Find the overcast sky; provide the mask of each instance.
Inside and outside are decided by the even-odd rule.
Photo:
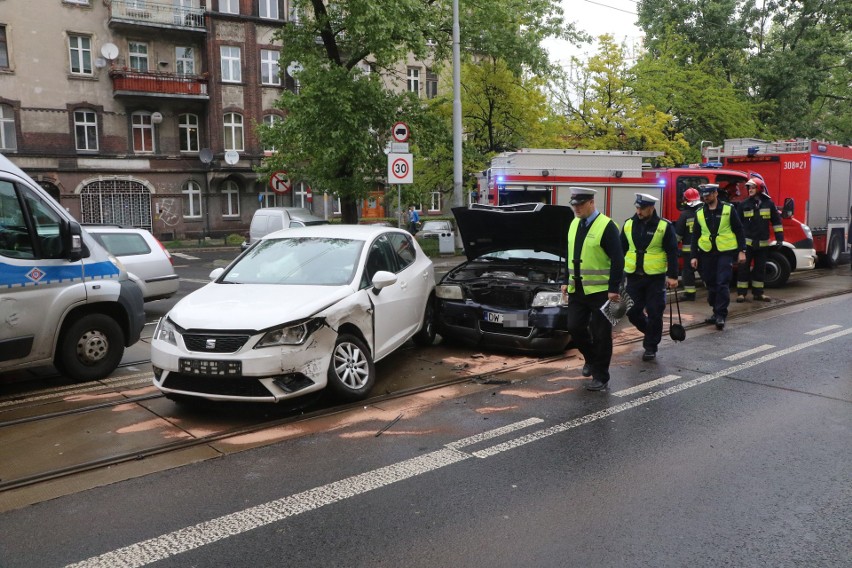
[[[574,22],[581,29],[595,37],[607,33],[612,34],[619,44],[626,39],[629,46],[641,36],[641,31],[635,25],[637,4],[637,0],[561,0],[566,20]],[[572,54],[584,59],[589,55],[594,54],[596,48],[587,45],[580,49],[574,47],[566,42],[553,40],[549,40],[544,43],[554,61],[566,61]]]

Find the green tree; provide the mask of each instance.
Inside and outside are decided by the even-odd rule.
[[[392,123],[401,119],[411,124],[419,145],[430,146],[447,135],[431,127],[435,123],[417,97],[403,92],[405,77],[398,76],[399,64],[411,58],[438,66],[451,53],[451,3],[431,0],[344,0],[326,3],[321,0],[294,0],[293,7],[300,16],[298,24],[283,26],[275,36],[281,43],[282,68],[298,61],[302,70],[296,75],[300,85],[299,95],[285,91],[277,105],[286,112],[286,118],[272,127],[258,127],[263,141],[277,150],[259,169],[267,175],[274,170],[287,170],[294,179],[308,179],[316,190],[333,192],[341,199],[343,222],[357,223],[357,202],[384,180],[387,165],[384,153]],[[462,38],[464,51],[504,58],[512,69],[548,70],[548,61],[540,39],[549,36],[574,38],[574,28],[565,24],[557,0],[493,0],[484,5],[477,0],[461,1]]]
[[[624,59],[624,48],[614,43],[612,36],[604,35],[599,38],[599,52],[584,63],[574,59],[574,74],[561,76],[554,84],[552,94],[554,102],[565,116],[565,139],[568,147],[586,149],[616,149],[640,151],[659,151],[665,154],[656,161],[660,165],[670,166],[682,163],[689,144],[673,125],[674,116],[650,103],[641,101],[634,90],[636,79]]]
[[[667,135],[681,134],[690,146],[685,155],[685,161],[690,162],[700,161],[701,142],[707,140],[717,144],[726,138],[755,136],[761,131],[751,103],[726,80],[719,69],[707,63],[689,65],[684,63],[685,59],[674,52],[685,43],[673,41],[666,44],[659,44],[656,56],[646,56],[640,59],[632,69],[633,77],[633,95],[643,104],[657,109],[673,117],[666,131]]]

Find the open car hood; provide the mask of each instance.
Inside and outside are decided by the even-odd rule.
[[[457,221],[466,257],[473,260],[485,254],[498,251],[518,249],[528,249],[547,252],[564,258],[567,257],[567,235],[569,226],[574,217],[572,208],[564,206],[533,203],[499,206],[475,205],[451,209]]]

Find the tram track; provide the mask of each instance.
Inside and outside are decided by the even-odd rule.
[[[120,464],[223,441],[233,438],[341,413],[366,405],[376,405],[382,402],[426,392],[457,384],[472,383],[498,384],[504,381],[494,378],[528,367],[572,358],[573,354],[564,353],[556,356],[523,361],[517,364],[509,364],[499,369],[453,377],[428,384],[373,396],[357,403],[319,407],[307,412],[305,408],[315,404],[322,395],[308,396],[293,401],[283,408],[276,404],[278,416],[271,419],[261,417],[247,424],[196,435],[181,427],[175,417],[162,415],[141,404],[163,398],[163,393],[155,392],[128,396],[122,393],[151,387],[151,371],[128,374],[90,383],[64,385],[28,392],[20,392],[0,399],[0,417],[13,411],[25,411],[68,402],[75,403],[74,398],[94,395],[117,396],[115,400],[104,401],[4,420],[0,419],[0,436],[17,427],[66,418],[129,404],[138,405],[151,413],[151,418],[161,419],[190,437],[132,449],[63,466],[0,480],[0,492],[30,487],[46,482],[85,473]],[[731,315],[730,321],[824,299],[839,295],[836,290],[796,299],[791,299],[753,307],[749,311]],[[616,345],[622,346],[640,341],[642,337],[629,337],[622,335]],[[150,361],[141,360],[123,364],[124,369],[148,365]],[[702,321],[684,325],[689,330],[709,329]]]

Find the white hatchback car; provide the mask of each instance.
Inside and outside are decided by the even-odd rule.
[[[152,339],[152,359],[155,386],[175,400],[198,397],[207,399],[276,402],[328,388],[345,401],[366,398],[375,380],[375,363],[411,339],[420,344],[431,344],[435,338],[433,315],[435,279],[432,263],[409,233],[395,228],[361,225],[322,225],[284,230],[268,235],[226,268],[218,268],[211,273],[212,282],[182,299],[159,323]]]
[[[174,270],[172,256],[159,240],[148,231],[144,229],[114,225],[83,225],[86,231],[111,254],[119,259],[126,269],[129,277],[137,283],[142,290],[145,302],[168,298],[176,293],[179,287],[179,277]]]

